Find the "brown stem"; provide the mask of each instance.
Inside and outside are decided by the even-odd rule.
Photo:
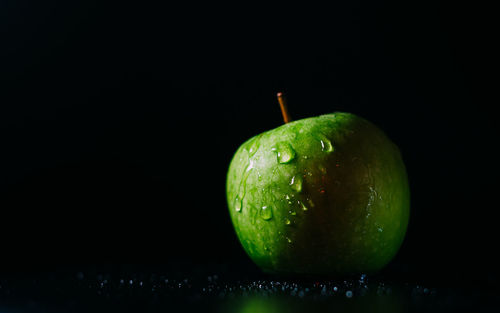
[[[284,123],[288,123],[291,121],[291,117],[288,112],[286,99],[285,98],[283,93],[282,92],[278,92],[277,95],[278,101],[280,105],[281,110],[283,117]]]

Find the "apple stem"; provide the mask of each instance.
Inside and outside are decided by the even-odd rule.
[[[285,98],[283,93],[282,92],[278,92],[277,95],[278,101],[280,105],[281,110],[283,117],[284,122],[285,124],[290,122],[291,120],[291,118],[288,112],[286,99]]]

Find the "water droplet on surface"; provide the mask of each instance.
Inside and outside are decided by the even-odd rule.
[[[237,212],[241,212],[242,208],[242,201],[239,196],[236,196],[234,205],[235,209]]]
[[[283,142],[281,142],[274,148],[271,150],[277,152],[277,159],[280,164],[288,163],[294,159],[296,154],[294,149],[287,143]]]
[[[296,175],[294,176],[293,176],[290,182],[290,185],[292,189],[298,192],[301,192],[302,190],[302,180],[301,176],[297,175]]]
[[[270,220],[273,216],[272,210],[271,207],[266,206],[262,206],[260,213],[261,218],[265,220]]]
[[[383,232],[383,228],[382,227],[378,227],[377,230],[379,232]]]
[[[334,148],[331,142],[328,138],[321,134],[319,135],[317,135],[321,145],[321,150],[325,152],[329,153],[334,151]]]
[[[346,293],[346,297],[348,298],[352,298],[353,294],[352,291],[348,290]]]

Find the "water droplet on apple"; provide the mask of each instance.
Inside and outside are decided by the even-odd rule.
[[[302,177],[299,175],[294,175],[291,180],[290,185],[292,189],[298,192],[301,192],[302,190]]]
[[[304,205],[306,204],[302,203],[304,202],[298,201],[298,203],[302,209],[303,211],[307,211],[308,210],[307,206]]]
[[[241,200],[239,196],[236,196],[234,205],[237,212],[241,212],[242,208],[242,198]]]
[[[242,208],[242,201],[245,196],[246,192],[246,183],[249,176],[253,168],[254,168],[255,162],[253,159],[249,159],[249,163],[245,168],[243,173],[243,177],[238,188],[238,194],[235,201],[235,205],[236,211],[240,212]]]
[[[257,137],[252,143],[248,151],[250,156],[253,156],[255,154],[259,147],[259,143]]]
[[[266,206],[262,206],[261,208],[260,215],[262,219],[266,220],[270,220],[273,216],[272,210],[271,207]]]
[[[246,167],[245,172],[248,172],[253,169],[255,165],[255,162],[252,158],[251,160],[250,158],[248,166]],[[245,178],[249,177],[248,176],[247,174]]]
[[[366,210],[369,214],[371,211],[371,209],[374,202],[377,196],[377,193],[375,189],[371,186],[369,186],[370,191],[368,195],[368,201],[366,206]]]
[[[291,162],[295,157],[295,151],[288,143],[283,142],[279,143],[278,143],[276,147],[271,150],[277,152],[277,158],[278,162],[282,164]]]
[[[328,138],[321,134],[319,135],[317,135],[321,145],[321,150],[325,152],[329,153],[334,151],[334,148],[331,142]]]

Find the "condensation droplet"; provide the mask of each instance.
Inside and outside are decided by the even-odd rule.
[[[290,182],[290,185],[292,189],[298,192],[301,192],[302,190],[302,178],[300,175],[297,175],[293,176]]]
[[[262,219],[266,220],[270,220],[273,216],[272,210],[271,207],[266,206],[262,206],[261,208],[260,215]]]
[[[259,147],[259,142],[258,138],[255,138],[252,143],[248,151],[250,156],[253,156],[255,154]]]
[[[251,160],[250,158],[248,166],[246,167],[245,172],[248,172],[254,168],[255,162],[252,158]],[[245,178],[247,178],[246,176]]]
[[[238,189],[238,193],[235,200],[235,208],[237,212],[241,212],[242,208],[242,203],[244,196],[245,198],[246,190],[246,183],[249,176],[251,172],[254,167],[255,162],[253,159],[249,159],[249,163],[248,164],[245,168],[243,174],[242,180],[240,182]]]
[[[334,151],[334,148],[331,142],[328,138],[321,134],[317,135],[321,145],[321,150],[325,152],[329,153]]]
[[[276,147],[271,150],[277,152],[277,159],[280,164],[288,163],[294,159],[296,154],[294,149],[287,143],[284,142],[278,143]]]
[[[234,205],[235,209],[237,212],[241,212],[242,208],[242,198],[241,200],[239,196],[236,196]]]
[[[298,201],[298,203],[302,209],[303,211],[307,211],[308,210],[307,206],[304,205],[306,204],[302,203],[304,202]]]

